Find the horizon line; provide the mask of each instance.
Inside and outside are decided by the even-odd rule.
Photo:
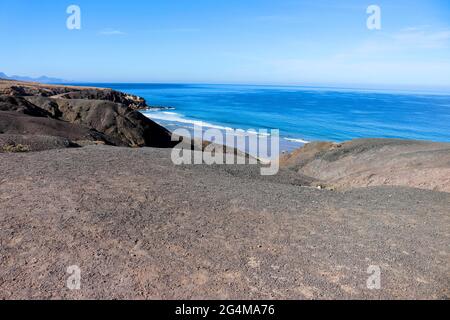
[[[54,84],[79,84],[122,85],[139,85],[137,84],[146,85],[201,85],[234,86],[242,86],[273,87],[309,88],[314,89],[331,89],[369,91],[390,91],[397,92],[420,93],[437,94],[450,95],[450,87],[443,86],[441,87],[421,85],[393,85],[389,84],[385,85],[379,84],[317,84],[292,84],[270,83],[251,83],[229,82],[200,82],[195,81],[191,82],[179,81],[170,81],[166,82],[156,81],[146,81],[142,82],[132,81],[127,81],[123,82],[119,81],[66,81],[62,83],[51,83]]]

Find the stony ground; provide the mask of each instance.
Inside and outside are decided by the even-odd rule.
[[[391,139],[358,139],[342,143],[322,142],[315,142],[282,157],[281,165],[297,172],[317,179],[319,183],[334,189],[345,190],[361,187],[389,185],[394,186],[404,186],[437,191],[450,192],[450,143],[441,143],[422,141]]]
[[[450,194],[402,187],[375,187],[336,192],[301,186],[308,183],[293,171],[284,171],[275,177],[260,177],[258,168],[235,166],[210,167],[200,166],[173,166],[170,160],[170,150],[148,148],[132,149],[102,146],[16,154],[0,154],[0,299],[89,298],[162,299],[183,298],[285,299],[386,298],[448,299],[450,295]],[[81,270],[81,290],[72,291],[66,287],[67,266],[78,265]],[[381,269],[381,290],[368,290],[366,284],[369,265],[378,265]]]

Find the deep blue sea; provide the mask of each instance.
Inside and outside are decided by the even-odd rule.
[[[144,113],[167,128],[185,127],[190,128],[195,123],[202,121],[207,126],[216,128],[251,129],[279,129],[283,143],[282,150],[291,150],[300,146],[305,142],[322,140],[339,142],[356,138],[399,138],[450,142],[450,94],[440,94],[327,88],[233,85],[165,84],[88,84],[111,88],[144,97],[149,105],[174,107],[173,110],[150,111]]]

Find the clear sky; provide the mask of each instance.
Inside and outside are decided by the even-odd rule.
[[[358,85],[450,87],[450,0],[229,0],[225,1],[211,0],[69,0],[0,0],[0,70],[8,74],[36,76],[44,75],[76,81],[105,82],[178,82],[321,85]],[[81,30],[66,29],[67,7],[73,3],[81,8]],[[381,7],[381,30],[369,30],[366,25],[368,6],[374,4]]]

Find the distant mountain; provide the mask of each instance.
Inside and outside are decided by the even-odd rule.
[[[9,76],[2,72],[0,72],[0,79],[14,80],[23,81],[35,82],[44,83],[66,83],[70,81],[68,81],[63,79],[47,77],[48,76],[43,76],[36,78],[29,77],[25,76],[21,76],[15,75]]]

